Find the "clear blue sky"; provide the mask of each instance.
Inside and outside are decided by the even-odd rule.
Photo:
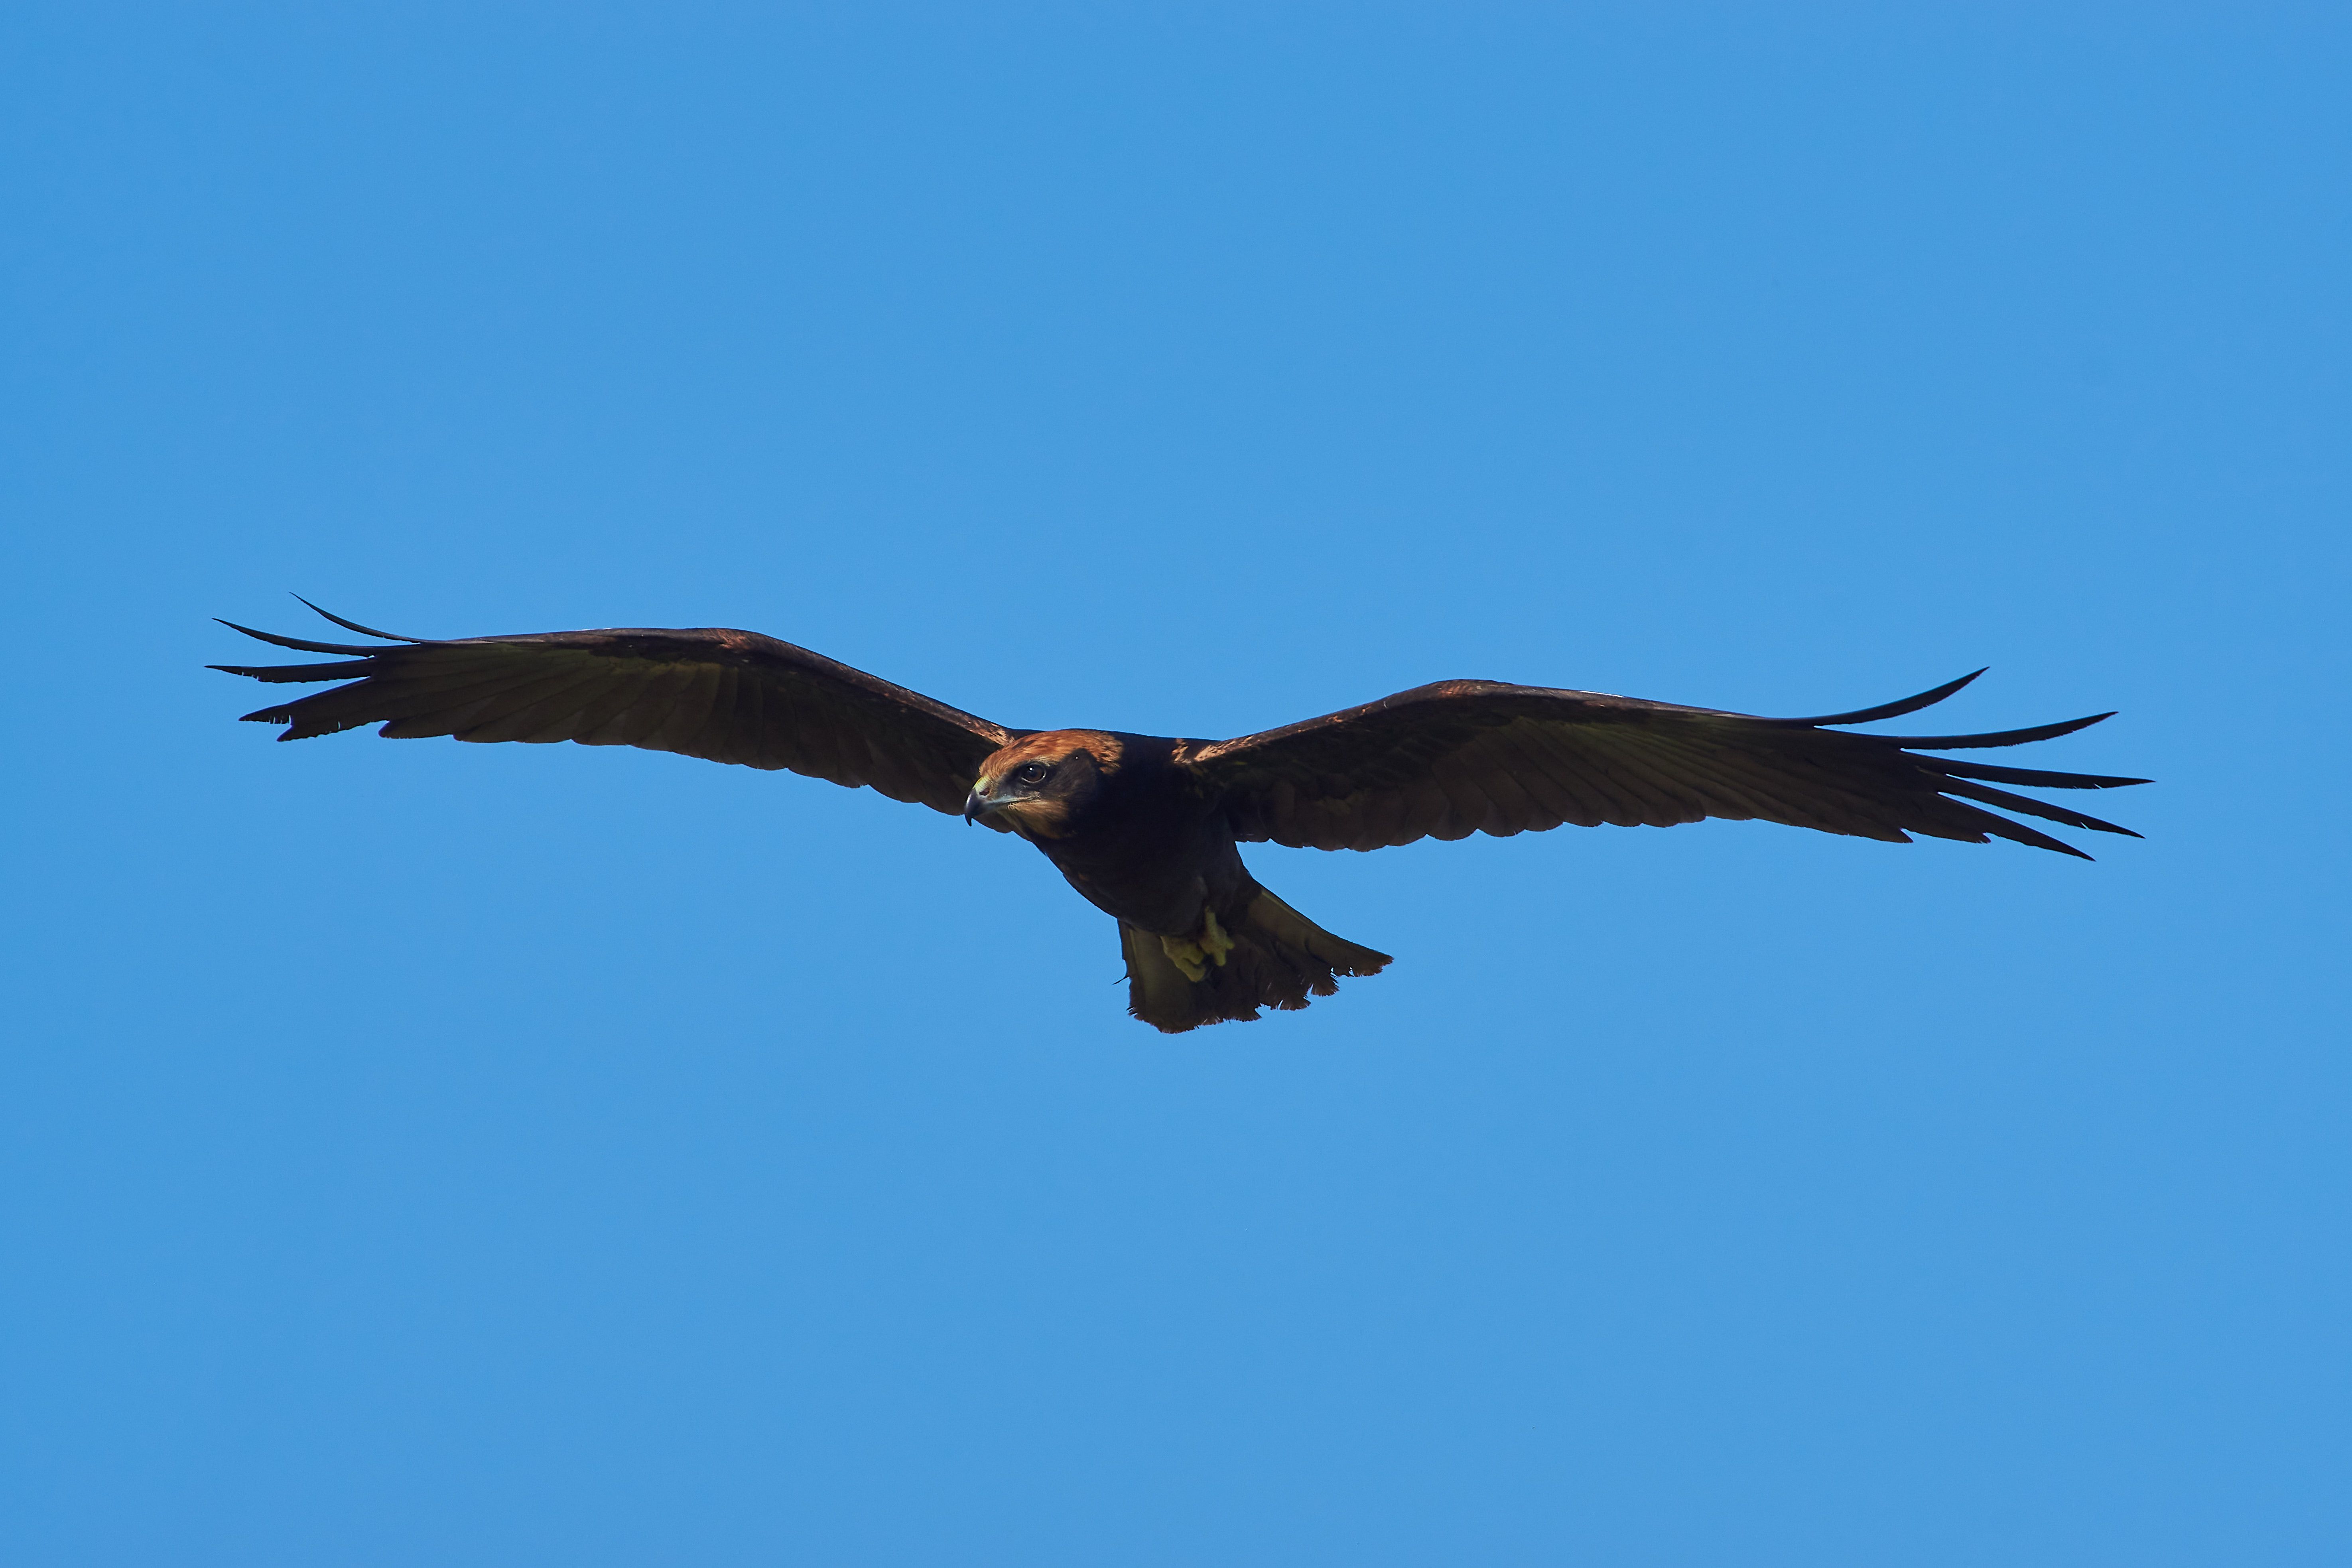
[[[538,6],[14,5],[0,25],[4,182],[8,1040],[0,1061],[0,1556],[50,1565],[1626,1565],[2336,1564],[2349,1561],[2345,736],[2352,24],[2327,6]],[[200,667],[253,651],[207,616],[303,631],[289,589],[369,623],[442,636],[636,624],[763,629],[1005,721],[1223,736],[1457,675],[1596,689],[1770,714],[1852,708],[1992,665],[1938,728],[2123,715],[2042,751],[2048,764],[2160,779],[2097,804],[2149,837],[2093,842],[2095,866],[2007,846],[1896,847],[1739,823],[1251,858],[1290,902],[1400,962],[1304,1014],[1169,1040],[1124,1017],[1115,931],[1023,846],[866,793],[651,753],[332,738],[284,747],[235,719],[262,690]]]

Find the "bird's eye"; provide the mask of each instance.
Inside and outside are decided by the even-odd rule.
[[[1050,771],[1046,765],[1040,763],[1033,762],[1022,765],[1016,772],[1015,777],[1021,783],[1034,785],[1042,782],[1047,777]]]

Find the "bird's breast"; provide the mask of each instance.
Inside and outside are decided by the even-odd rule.
[[[1202,814],[1171,811],[1137,815],[1110,824],[1091,819],[1063,838],[1034,841],[1080,895],[1118,919],[1147,931],[1181,934],[1197,929],[1203,903],[1232,890],[1245,876],[1231,835],[1219,822]]]

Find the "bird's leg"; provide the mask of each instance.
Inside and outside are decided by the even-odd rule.
[[[1202,952],[1198,943],[1190,939],[1162,935],[1159,939],[1164,952],[1189,981],[1196,983],[1205,978],[1206,971]]]
[[[1203,931],[1196,937],[1160,936],[1160,940],[1164,952],[1189,981],[1198,982],[1205,978],[1209,965],[1223,966],[1235,944],[1234,939],[1223,931],[1213,910],[1203,910]]]
[[[1223,966],[1235,945],[1234,940],[1223,931],[1213,910],[1203,908],[1203,932],[1197,940],[1200,947],[1217,966]]]

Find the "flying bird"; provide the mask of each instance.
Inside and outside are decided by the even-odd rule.
[[[382,737],[637,746],[861,786],[1026,839],[1118,927],[1133,1016],[1169,1033],[1303,1006],[1346,977],[1374,975],[1392,959],[1322,930],[1256,881],[1241,860],[1239,843],[1355,850],[1577,825],[1667,826],[1709,818],[1756,819],[1897,843],[1915,834],[1979,844],[1998,838],[2089,859],[2078,849],[1987,806],[2083,829],[2139,837],[2115,824],[1998,786],[2103,790],[2148,780],[2021,769],[1919,754],[2020,745],[2085,729],[2109,713],[2002,732],[1919,737],[1847,732],[1941,702],[1983,671],[1873,709],[1777,720],[1598,693],[1476,680],[1445,680],[1270,731],[1217,742],[1090,729],[1023,730],[998,725],[781,640],[742,630],[620,628],[432,640],[383,632],[317,611],[375,644],[323,643],[221,624],[281,648],[340,656],[335,663],[211,667],[270,683],[344,683],[244,715],[298,740],[380,722]]]

